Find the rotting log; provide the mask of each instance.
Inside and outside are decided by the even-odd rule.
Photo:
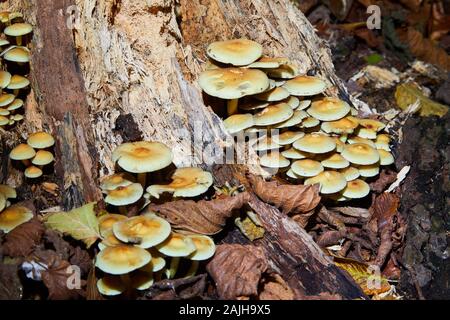
[[[140,139],[158,140],[173,148],[175,165],[200,165],[211,168],[213,164],[220,163],[220,154],[213,154],[213,150],[222,150],[229,142],[220,119],[205,102],[196,81],[206,59],[205,50],[210,41],[245,37],[261,42],[267,55],[288,57],[297,64],[302,72],[312,72],[327,80],[331,86],[327,93],[348,100],[345,88],[335,74],[329,51],[324,42],[315,35],[314,30],[305,17],[289,0],[192,0],[113,0],[107,1],[85,0],[7,0],[0,7],[21,11],[27,21],[35,25],[31,74],[34,90],[27,103],[27,122],[8,135],[9,146],[26,132],[49,127],[57,139],[57,179],[62,191],[59,197],[59,204],[68,209],[99,197],[97,176],[111,173],[115,167],[110,158],[113,149],[122,142]],[[283,278],[293,287],[298,297],[325,294],[335,294],[343,298],[358,298],[362,293],[349,277],[333,265],[303,229],[277,210],[255,198],[250,205],[260,214],[268,232],[267,237],[255,244],[264,248],[271,258],[271,267],[282,273]],[[74,29],[68,28],[68,9],[74,3],[79,13],[75,20]]]

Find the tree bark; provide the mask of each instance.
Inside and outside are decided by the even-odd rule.
[[[62,192],[57,200],[63,208],[70,209],[85,202],[100,199],[101,195],[97,188],[99,176],[111,173],[115,168],[110,156],[114,148],[122,142],[143,139],[163,142],[173,149],[175,166],[200,165],[211,169],[214,164],[223,163],[222,149],[231,144],[219,116],[205,103],[196,80],[203,67],[206,47],[211,41],[242,37],[253,39],[264,45],[266,55],[288,57],[298,65],[303,73],[314,71],[331,84],[327,93],[348,100],[345,88],[335,74],[328,48],[315,34],[313,28],[302,13],[288,0],[273,1],[263,0],[122,0],[99,1],[93,0],[9,0],[1,6],[23,12],[25,19],[35,25],[31,74],[34,91],[29,97],[26,108],[27,122],[8,135],[7,144],[11,147],[23,132],[49,128],[57,140],[56,178]],[[272,267],[279,271],[300,296],[324,293],[337,294],[343,298],[355,298],[363,295],[352,280],[332,264],[302,228],[278,211],[255,198],[251,205],[263,218],[269,236],[258,243],[271,255]],[[80,14],[73,16],[66,14],[74,3]],[[258,173],[260,168],[253,166],[249,170]]]

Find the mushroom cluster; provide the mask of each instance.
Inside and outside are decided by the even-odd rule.
[[[0,12],[0,22],[3,27],[0,37],[0,49],[1,65],[4,67],[0,69],[0,127],[4,127],[11,126],[24,119],[23,114],[18,113],[24,104],[21,90],[26,88],[30,85],[30,81],[26,77],[29,68],[26,64],[30,62],[30,51],[24,44],[24,38],[31,34],[33,30],[31,25],[23,21],[22,15],[17,12]]]
[[[4,184],[0,184],[0,231],[7,233],[11,231],[23,223],[27,222],[33,218],[33,212],[28,208],[24,206],[18,205],[12,205],[10,201],[14,201],[17,197],[17,194],[15,188]]]
[[[184,258],[191,261],[191,265],[184,277],[189,277],[195,275],[200,261],[207,260],[215,254],[215,245],[213,240],[207,236],[195,234],[183,234],[173,231],[169,223],[164,219],[151,212],[146,214],[129,218],[116,214],[105,214],[99,218],[99,226],[102,239],[98,246],[101,251],[97,254],[95,266],[106,274],[96,284],[101,294],[109,296],[119,295],[129,289],[145,290],[149,288],[155,280],[159,280],[164,276],[169,279],[174,278],[178,270],[180,259]],[[165,261],[171,259],[169,267]]]
[[[389,148],[390,136],[382,131],[386,126],[378,120],[358,118],[358,112],[346,102],[334,97],[325,97],[326,82],[315,76],[301,75],[297,66],[287,58],[263,56],[263,49],[261,45],[248,39],[235,39],[211,43],[206,50],[209,58],[205,71],[200,74],[199,85],[208,95],[227,100],[228,117],[224,121],[225,129],[232,135],[260,133],[263,137],[254,141],[253,149],[258,152],[260,164],[270,172],[278,172],[291,181],[307,184],[320,184],[320,193],[332,199],[342,201],[358,198],[363,198],[369,194],[370,188],[365,180],[378,175],[380,167],[392,164],[394,160]]]
[[[105,202],[111,205],[118,207],[119,213],[126,214],[127,206],[134,204],[141,200],[143,197],[148,200],[152,197],[158,199],[162,193],[168,193],[173,195],[173,197],[195,197],[204,193],[210,188],[213,183],[213,178],[211,174],[199,168],[189,167],[176,169],[171,177],[172,182],[168,184],[161,184],[149,185],[144,195],[144,190],[148,183],[147,175],[150,173],[156,173],[172,164],[173,155],[171,150],[165,145],[159,142],[144,141],[123,143],[113,151],[112,158],[124,172],[120,172],[104,177],[101,182],[100,186],[105,196]]]
[[[27,178],[33,179],[41,177],[43,174],[43,170],[45,166],[51,164],[54,160],[54,156],[51,150],[55,143],[54,138],[49,133],[43,132],[36,132],[29,135],[26,143],[22,143],[18,145],[13,149],[11,151],[9,155],[10,159],[17,161],[21,161],[25,166],[26,168],[24,173]]]

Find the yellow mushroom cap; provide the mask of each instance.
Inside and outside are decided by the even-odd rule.
[[[13,62],[25,63],[30,61],[30,54],[28,50],[27,50],[23,47],[15,47],[15,48],[8,50],[3,56],[5,60]]]
[[[164,258],[160,252],[153,248],[149,250],[152,256],[152,257],[151,261],[146,265],[139,269],[145,272],[157,272],[161,270],[165,267],[166,263],[165,259]]]
[[[353,167],[349,167],[339,170],[340,173],[342,173],[347,181],[351,181],[357,179],[360,175],[360,174],[358,169]]]
[[[272,136],[272,140],[280,145],[286,145],[291,144],[305,135],[303,132],[286,131],[282,133],[277,135]]]
[[[120,245],[123,245],[124,243],[118,239],[117,238],[114,234],[111,228],[107,230],[104,230],[103,233],[101,232],[103,239],[102,241],[98,243],[98,248],[101,250],[103,250],[108,247]]]
[[[352,199],[357,199],[366,197],[370,192],[370,187],[365,181],[358,179],[347,182],[346,188],[342,191],[342,195],[347,198]]]
[[[283,156],[278,152],[274,151],[271,152],[266,154],[260,157],[260,165],[268,168],[284,168],[289,166],[290,165],[290,161]]]
[[[247,67],[252,68],[260,68],[265,69],[267,68],[272,69],[277,68],[281,65],[289,63],[289,59],[281,57],[274,57],[276,58],[268,57],[261,57],[259,60],[247,66]]]
[[[0,115],[0,126],[3,126],[8,124],[9,123],[9,119],[2,115]]]
[[[362,127],[359,127],[355,132],[356,135],[361,138],[368,139],[376,139],[377,133],[376,135],[376,131]]]
[[[125,274],[142,267],[151,261],[151,254],[146,250],[137,246],[125,245],[119,245],[108,247],[98,253],[96,259],[96,267],[108,274],[116,275]]]
[[[377,137],[374,143],[377,149],[382,149],[386,151],[391,151],[389,144],[390,142],[390,138],[389,136],[384,134],[379,134],[381,135],[377,135]]]
[[[271,69],[264,69],[271,78],[290,79],[294,78],[300,74],[299,69],[294,65],[290,63],[286,63],[281,65],[277,68]]]
[[[122,294],[126,289],[126,285],[119,276],[104,276],[104,277],[98,280],[97,283],[97,288],[102,295],[111,296],[116,296]]]
[[[384,166],[393,164],[395,160],[394,159],[393,155],[389,152],[382,149],[378,149],[378,152],[380,156],[380,165],[382,165]]]
[[[350,110],[350,106],[346,102],[341,100],[337,98],[329,97],[328,97],[312,102],[311,107],[307,111],[310,115],[321,121],[333,121],[338,120],[344,117],[348,114]]]
[[[225,128],[229,134],[233,134],[244,130],[253,126],[254,124],[253,115],[251,114],[234,114],[224,120],[224,124]]]
[[[32,160],[32,164],[37,165],[46,165],[54,161],[54,157],[52,153],[48,151],[44,150],[38,150],[36,153],[35,157]]]
[[[0,193],[0,213],[7,205],[7,200],[4,194]]]
[[[320,121],[317,119],[313,117],[308,117],[304,119],[303,119],[300,125],[298,125],[302,128],[312,128],[320,124]],[[296,111],[298,111],[297,109]]]
[[[295,174],[293,170],[291,169],[290,169],[286,172],[286,176],[293,179],[301,179],[304,177],[301,177]]]
[[[304,110],[306,109],[311,105],[312,101],[310,100],[301,100],[297,108],[295,109],[298,110]]]
[[[189,257],[190,260],[199,261],[201,261],[206,260],[210,258],[214,255],[216,247],[214,242],[210,237],[203,235],[189,235],[188,237],[192,240],[194,244],[196,249]]]
[[[139,141],[141,142],[134,142],[124,143],[119,146],[113,151],[112,158],[113,162],[117,162],[119,166],[128,172],[135,173],[143,173],[156,171],[164,168],[168,166],[172,163],[173,156],[172,152],[165,144],[157,142]]]
[[[360,125],[364,127],[365,128],[378,132],[385,128],[386,125],[382,122],[376,120],[368,119],[360,119]]]
[[[358,143],[365,144],[373,148],[376,148],[376,146],[374,142],[368,139],[359,137],[357,136],[353,136],[347,140],[348,144],[354,144]]]
[[[210,172],[204,171],[200,168],[192,167],[188,167],[184,168],[178,168],[171,177],[172,181],[169,185],[152,185],[148,187],[146,191],[151,195],[158,198],[161,193],[167,192],[172,193],[176,197],[196,197],[206,192],[210,188],[213,183],[213,178]]]
[[[13,37],[22,36],[28,34],[32,32],[32,25],[27,23],[16,23],[9,26],[4,29],[4,33],[9,36],[15,36]]]
[[[339,133],[337,134],[346,133],[351,133],[358,127],[359,123],[357,118],[350,116],[345,117],[339,120],[328,122],[324,122],[321,124],[321,128],[324,132],[329,133]]]
[[[246,39],[233,39],[231,40],[219,41],[211,43],[208,47],[206,51],[208,56],[213,59],[220,62],[237,66],[244,66],[250,64],[254,62],[261,57],[263,48],[260,44],[254,41]]]
[[[345,178],[341,173],[334,171],[324,171],[316,176],[305,180],[305,185],[318,184],[320,185],[320,193],[325,194],[331,194],[336,193],[342,190],[347,186],[347,182]]]
[[[10,153],[10,158],[13,160],[27,160],[33,158],[36,154],[35,150],[30,146],[26,144],[20,144],[14,148]]]
[[[100,187],[104,192],[109,191],[119,188],[117,187],[122,187],[127,186],[135,182],[134,177],[127,173],[116,173],[118,174],[113,174],[102,178],[100,183]]]
[[[4,233],[8,233],[18,226],[22,224],[27,222],[33,218],[33,212],[28,208],[23,206],[17,205],[13,205],[3,210],[0,214],[0,228]]]
[[[376,140],[376,142],[384,142],[388,144],[389,144],[391,139],[389,135],[387,134],[378,134]]]
[[[303,159],[305,160],[300,160],[296,161],[292,164],[291,169],[296,175],[303,177],[312,177],[316,176],[325,170],[324,169],[324,168],[320,162],[314,160],[308,159]]]
[[[11,76],[12,77],[10,73],[6,71],[1,70],[0,73],[0,88],[4,89],[5,88],[8,86],[11,80]]]
[[[284,101],[284,102],[288,104],[293,110],[297,109],[300,105],[300,99],[294,96],[291,96]]]
[[[224,99],[237,99],[248,95],[252,95],[260,93],[266,90],[269,86],[269,80],[266,74],[260,70],[254,69],[230,68],[217,68],[219,69],[208,70],[201,73],[199,79],[199,85],[205,92],[211,96],[218,97]]]
[[[288,159],[304,159],[311,156],[312,155],[306,152],[300,151],[294,148],[290,148],[281,152],[282,156],[283,156]]]
[[[27,144],[32,147],[38,149],[44,149],[53,146],[55,142],[54,138],[48,133],[44,132],[37,132],[30,135],[27,140]]]
[[[112,230],[113,225],[117,222],[127,220],[127,217],[123,215],[117,214],[110,214],[108,213],[98,217],[99,227],[100,233],[103,237],[107,232]]]
[[[312,134],[307,134],[293,143],[293,147],[298,150],[315,154],[320,154],[330,152],[336,148],[336,143],[332,138],[322,134],[314,133],[310,133]]]
[[[168,238],[163,242],[156,246],[157,250],[167,256],[172,257],[184,257],[188,256],[196,250],[194,242],[187,236],[177,233],[172,232]]]
[[[0,107],[4,107],[10,104],[14,101],[15,97],[13,94],[2,94],[0,97]]]
[[[10,111],[2,108],[0,108],[0,115],[3,116],[8,116],[10,115]]]
[[[347,167],[351,164],[346,159],[339,154],[335,153],[330,156],[326,157],[325,159],[321,161],[321,164],[326,168],[338,169],[342,169]]]
[[[24,116],[20,114],[16,114],[9,117],[11,118],[15,121],[20,121],[24,119]]]
[[[142,185],[138,183],[133,183],[126,186],[122,186],[117,188],[113,190],[107,191],[107,195],[105,198],[105,202],[112,205],[117,206],[122,206],[131,204],[137,202],[142,196],[144,191]]]
[[[277,102],[285,99],[289,97],[289,92],[285,89],[282,87],[276,87],[269,90],[256,95],[255,96],[256,99],[269,102]]]
[[[374,177],[378,175],[380,171],[379,163],[374,163],[376,164],[366,165],[362,165],[358,166],[358,170],[360,174],[361,177]]]
[[[254,124],[260,126],[264,126],[276,124],[287,120],[293,116],[294,112],[288,104],[284,103],[276,103],[278,104],[271,105],[260,112],[254,115]]]
[[[319,78],[311,76],[299,76],[293,79],[286,82],[283,86],[285,88],[289,91],[290,94],[297,96],[310,96],[318,94],[323,92],[326,88],[326,83]]]
[[[43,175],[43,171],[39,168],[35,166],[30,166],[26,168],[24,172],[25,177],[30,178],[32,179],[41,177]]]
[[[1,39],[0,37],[0,46],[2,46],[10,44],[10,42],[6,39]]]
[[[6,199],[15,199],[17,196],[16,189],[4,184],[0,184],[0,194],[2,194],[4,195]]]
[[[279,144],[271,137],[264,136],[256,141],[256,143],[252,145],[252,148],[256,151],[265,151],[270,150],[277,149],[281,148],[281,145]]]
[[[280,123],[275,124],[275,128],[287,128],[292,127],[299,124],[303,121],[303,119],[307,118],[308,116],[305,111],[301,110],[294,110],[294,112],[292,116],[287,120]]]
[[[120,240],[127,243],[136,243],[136,246],[146,249],[159,244],[164,241],[169,237],[171,230],[170,224],[165,220],[155,215],[141,215],[117,222],[113,226],[113,234]]]
[[[376,149],[373,148],[366,144],[358,143],[346,145],[342,151],[341,155],[350,162],[355,164],[362,165],[368,165],[376,163],[380,160],[380,156]]]
[[[13,90],[21,89],[27,87],[30,83],[30,82],[26,77],[19,75],[13,75],[11,78],[9,85],[7,87],[8,89]]]
[[[345,143],[339,138],[341,137],[332,137],[336,144],[336,151],[339,153],[341,153],[343,150],[345,146]]]
[[[7,110],[12,111],[21,108],[23,106],[24,102],[22,99],[16,99],[7,106]]]

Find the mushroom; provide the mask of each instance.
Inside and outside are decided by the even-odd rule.
[[[272,151],[264,155],[259,158],[260,162],[261,165],[267,168],[275,169],[284,168],[288,167],[290,165],[290,161],[287,159],[277,151]]]
[[[138,269],[148,264],[151,260],[151,254],[146,250],[136,246],[122,244],[120,245],[107,247],[96,255],[96,259],[95,266],[106,273],[114,275],[122,275]]]
[[[394,159],[393,155],[389,152],[385,150],[381,149],[379,149],[377,150],[380,156],[380,165],[385,166],[393,164],[395,160]]]
[[[119,207],[119,211],[123,214],[125,214],[125,210],[126,206],[135,203],[140,200],[144,192],[142,185],[138,183],[133,183],[126,186],[120,186],[113,190],[108,190],[104,201],[109,204]]]
[[[376,138],[374,144],[375,142],[375,147],[378,149],[382,149],[389,152],[390,151],[391,151],[389,144],[390,143],[390,139],[389,135],[385,134],[378,134]]]
[[[42,169],[42,167],[49,164],[54,161],[54,157],[52,153],[48,151],[44,150],[38,150],[35,156],[31,161],[32,164]]]
[[[4,29],[4,35],[16,37],[16,42],[18,46],[22,46],[22,37],[32,32],[32,27],[30,24],[26,23],[16,23],[9,26]]]
[[[105,230],[103,230],[102,239],[102,241],[98,243],[98,248],[101,250],[103,250],[108,247],[121,245],[124,244],[123,242],[118,239],[117,238],[114,234],[111,227],[111,229]],[[124,217],[126,218],[127,217],[123,216]]]
[[[3,126],[8,125],[9,121],[10,120],[6,117],[2,115],[0,115],[0,126]]]
[[[106,192],[114,190],[119,187],[123,187],[128,186],[134,183],[134,179],[130,174],[126,173],[115,173],[117,174],[110,175],[102,178],[100,182],[100,188],[101,188],[103,192],[108,193]]]
[[[376,120],[370,119],[360,119],[359,124],[360,122],[360,125],[367,129],[377,132],[378,132],[385,128],[386,125],[382,122]]]
[[[174,197],[196,197],[206,192],[210,188],[213,183],[213,177],[210,173],[199,168],[189,167],[176,169],[171,178],[172,182],[167,185],[152,185],[148,187],[146,191],[152,196],[159,199],[159,195],[165,192],[172,193]]]
[[[265,57],[261,57],[259,60],[254,62],[247,66],[249,68],[270,69],[275,69],[280,67],[280,65],[286,64],[290,61],[286,58],[277,58]]]
[[[343,157],[338,153],[333,153],[335,154],[330,155],[321,161],[321,163],[325,168],[338,169],[343,169],[349,167],[350,163]]]
[[[7,110],[13,113],[14,113],[14,111],[20,108],[24,105],[24,101],[21,99],[16,99],[7,106]]]
[[[4,232],[4,233],[8,233],[20,225],[27,222],[33,218],[33,212],[28,208],[24,206],[17,205],[13,205],[3,210],[0,214],[0,230]]]
[[[294,115],[294,111],[292,109],[288,104],[281,102],[282,103],[273,104],[259,112],[254,115],[254,121],[255,125],[262,126],[266,126],[275,124],[280,123],[289,119]]]
[[[211,58],[222,63],[229,64],[236,66],[243,66],[248,65],[254,62],[261,57],[262,53],[262,46],[258,43],[251,40],[245,39],[233,39],[231,40],[219,41],[211,43],[208,47],[206,51],[207,55]]]
[[[310,100],[301,100],[297,108],[295,109],[298,110],[304,110],[306,109],[311,105],[312,101]]]
[[[203,235],[187,235],[193,242],[195,246],[196,250],[190,255],[188,257],[192,262],[190,267],[185,277],[190,277],[195,276],[199,266],[199,261],[209,260],[214,255],[216,248],[214,241],[210,237]]]
[[[217,68],[219,69],[208,70],[201,73],[199,79],[199,85],[209,95],[223,99],[227,99],[227,107],[228,115],[232,115],[237,112],[238,104],[238,99],[245,96],[257,94],[266,91],[270,84],[267,75],[262,71],[255,69],[229,68]]]
[[[154,272],[158,272],[162,270],[163,270],[166,265],[166,262],[164,258],[161,253],[155,249],[151,248],[153,249],[149,249],[150,254],[151,253],[152,257],[151,261],[146,265],[140,268],[139,270],[142,271],[150,273]]]
[[[253,115],[251,114],[234,114],[224,120],[224,124],[225,128],[229,134],[234,134],[244,130],[253,126],[254,124]]]
[[[289,92],[285,89],[282,87],[274,87],[274,88],[258,94],[254,96],[257,100],[259,100],[269,102],[278,102],[284,100],[289,97]]]
[[[32,147],[36,149],[45,149],[51,147],[55,144],[55,140],[54,139],[49,133],[43,132],[36,132],[31,134],[30,134],[27,140],[27,144]]]
[[[360,175],[359,170],[356,168],[352,167],[349,167],[339,170],[340,173],[344,175],[344,176],[347,181],[351,181],[357,179]]]
[[[303,132],[286,131],[282,133],[272,136],[272,140],[282,146],[291,144],[305,135]]]
[[[5,50],[7,51],[2,52],[3,58],[8,61],[15,62],[20,63],[18,64],[25,63],[26,63],[30,61],[30,54],[29,50],[24,47],[13,47],[10,49]]]
[[[345,159],[352,163],[360,165],[369,165],[377,163],[380,159],[380,156],[376,149],[373,148],[366,144],[358,143],[346,145],[343,150],[341,154]]]
[[[357,179],[347,182],[347,185],[343,191],[342,190],[342,194],[345,198],[352,199],[358,199],[366,197],[370,192],[370,186],[364,181],[360,179]]]
[[[312,134],[307,134],[293,143],[293,147],[298,150],[315,154],[321,154],[326,153],[332,151],[336,148],[336,143],[332,138],[322,134],[316,133],[310,133]]]
[[[10,104],[14,101],[15,97],[13,94],[9,94],[5,93],[0,96],[0,107],[4,107]]]
[[[277,68],[271,69],[264,69],[267,74],[267,75],[273,78],[286,79],[290,79],[294,78],[300,74],[299,69],[293,64],[288,61],[284,63]]]
[[[283,86],[291,95],[298,96],[311,96],[316,95],[325,91],[326,87],[326,83],[319,78],[311,76],[299,76],[287,81]]]
[[[139,247],[146,249],[159,244],[164,241],[169,237],[171,230],[170,224],[165,220],[155,215],[143,215],[134,217],[125,220],[116,222],[113,226],[113,233],[118,239],[125,243],[131,243]]]
[[[374,177],[378,175],[380,171],[380,165],[378,161],[377,163],[369,165],[360,165],[358,166],[358,170],[360,174],[361,177],[370,178],[370,177]]]
[[[35,166],[30,166],[26,168],[24,172],[25,177],[32,179],[38,178],[42,176],[43,174],[43,170]]]
[[[357,136],[353,136],[347,140],[348,144],[354,144],[358,143],[365,144],[373,148],[376,148],[376,146],[374,142],[368,139],[359,137]]]
[[[301,123],[302,123],[303,119],[307,118],[309,116],[308,115],[305,111],[301,110],[294,110],[293,116],[287,120],[277,124],[273,127],[281,129],[282,128],[287,128],[292,127]]]
[[[9,84],[7,87],[7,89],[13,90],[15,96],[17,96],[19,93],[20,89],[27,88],[25,87],[29,86],[30,82],[27,78],[20,75],[16,75],[12,76]]]
[[[10,73],[6,71],[2,70],[0,72],[0,86],[1,90],[3,90],[10,84],[11,78],[12,77]],[[3,93],[3,91],[0,92]]]
[[[300,159],[304,159],[312,155],[306,152],[300,151],[294,148],[290,148],[281,152],[282,156],[283,156],[288,159],[296,159],[296,160]]]
[[[324,168],[320,162],[314,160],[308,159],[304,159],[302,160],[298,160],[292,163],[291,168],[291,169],[295,175],[302,177],[312,177],[316,176],[325,170],[324,169]]]
[[[341,191],[347,186],[347,182],[345,178],[341,173],[334,171],[323,171],[318,175],[314,177],[306,179],[304,183],[305,185],[320,184],[320,193],[325,194],[333,194]]]
[[[9,155],[12,160],[16,160],[21,161],[23,162],[25,166],[29,166],[31,164],[30,159],[34,158],[36,154],[35,150],[30,146],[27,144],[20,144],[10,151],[10,155]]]
[[[6,110],[7,109],[0,108],[0,115],[3,116],[8,116],[10,115],[10,111]]]
[[[173,155],[171,150],[165,145],[158,142],[141,141],[139,142],[134,142],[124,143],[119,146],[113,151],[112,158],[113,162],[116,163],[127,172],[136,173],[138,174],[138,180],[142,187],[145,187],[146,179],[146,173],[156,171],[164,168],[168,166],[172,163]]]
[[[121,294],[127,289],[126,284],[122,280],[120,276],[115,276],[107,275],[102,278],[98,280],[96,284],[97,286],[98,291],[103,295],[110,296],[116,296]]]
[[[300,125],[298,126],[301,128],[313,128],[319,125],[320,123],[321,122],[317,119],[313,117],[308,117],[304,119],[303,119]],[[297,109],[296,111],[298,111]]]
[[[356,131],[355,133],[357,136],[358,137],[366,139],[376,139],[377,133],[376,135],[376,131],[362,127],[359,127]]]
[[[15,199],[17,197],[17,193],[15,189],[9,186],[4,184],[0,184],[0,194],[2,194],[4,196],[5,200],[11,199]],[[1,208],[0,211],[2,210]]]
[[[311,107],[307,108],[307,113],[319,120],[324,121],[333,121],[338,120],[344,117],[348,114],[350,110],[350,106],[345,102],[337,98],[329,97],[328,97],[312,102]]]
[[[166,256],[172,257],[169,269],[167,271],[167,278],[170,279],[174,277],[177,271],[179,263],[181,257],[187,257],[196,250],[195,244],[190,237],[178,233],[172,232],[168,238],[163,242],[156,246],[157,250],[162,253]]]
[[[334,133],[338,134],[351,133],[358,127],[359,123],[357,118],[350,116],[346,117],[336,121],[326,122],[321,123],[321,128],[324,132],[329,133]]]
[[[104,236],[108,233],[107,232],[112,230],[113,225],[117,222],[127,220],[127,217],[123,215],[116,214],[112,214],[108,213],[103,215],[99,217],[98,218],[99,227],[100,235]]]
[[[293,96],[290,96],[282,102],[284,102],[288,104],[293,110],[297,109],[300,105],[300,101],[297,97]]]
[[[256,141],[255,144],[252,145],[253,150],[256,151],[265,151],[270,150],[277,149],[281,148],[281,145],[276,142],[275,141],[273,138],[269,138],[265,136]]]

